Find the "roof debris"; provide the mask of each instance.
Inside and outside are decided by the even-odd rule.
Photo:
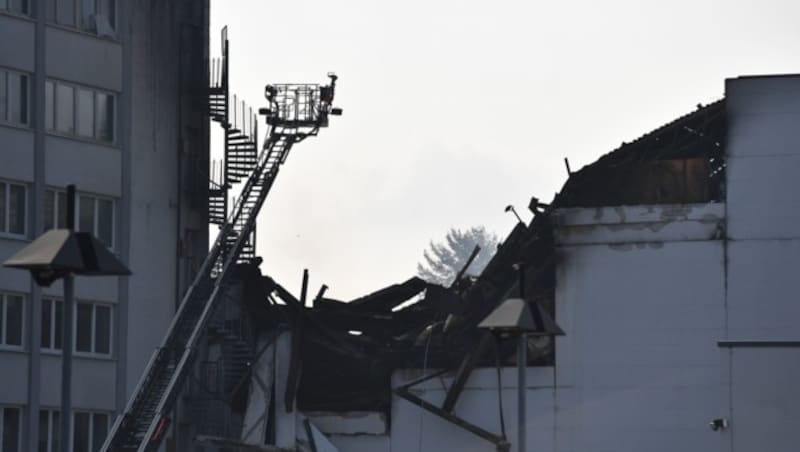
[[[695,111],[609,153],[578,171],[571,170],[568,180],[549,205],[533,198],[531,205],[534,216],[529,225],[518,223],[498,248],[484,271],[478,277],[461,277],[450,287],[437,286],[415,277],[347,302],[325,297],[327,286],[322,286],[309,306],[269,277],[261,275],[255,267],[241,269],[245,277],[245,303],[256,330],[274,330],[282,325],[294,331],[292,368],[285,402],[296,400],[300,411],[389,411],[391,398],[390,375],[400,368],[432,368],[458,371],[447,395],[444,412],[452,412],[463,384],[475,366],[513,365],[515,345],[511,343],[491,347],[489,336],[476,327],[503,300],[520,296],[520,282],[524,283],[524,299],[554,318],[555,263],[559,256],[554,244],[551,212],[562,207],[578,207],[715,202],[723,200],[725,116],[724,101],[718,101]],[[553,341],[530,340],[528,353],[529,365],[550,365],[555,361]]]

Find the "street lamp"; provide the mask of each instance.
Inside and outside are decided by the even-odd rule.
[[[131,275],[130,271],[98,240],[90,232],[74,232],[75,210],[75,185],[67,185],[67,229],[55,229],[45,233],[4,262],[3,266],[28,270],[39,286],[49,286],[58,279],[64,279],[64,302],[62,350],[61,421],[61,451],[66,452],[70,451],[71,427],[71,379],[74,291],[74,275],[95,276]]]
[[[479,324],[478,328],[487,329],[500,338],[509,338],[516,337],[518,341],[517,351],[518,389],[518,439],[517,452],[525,452],[526,442],[526,433],[525,429],[526,417],[526,392],[525,394],[527,355],[527,336],[545,336],[552,337],[565,334],[549,315],[535,302],[530,304],[521,298],[511,298],[506,300],[496,308]]]

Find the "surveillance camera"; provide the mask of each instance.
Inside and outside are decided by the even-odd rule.
[[[726,429],[728,426],[728,420],[724,418],[716,418],[709,422],[709,427],[710,427],[712,431],[717,431]]]

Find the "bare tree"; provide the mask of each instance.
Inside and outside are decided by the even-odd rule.
[[[474,275],[480,274],[496,251],[498,240],[497,235],[488,231],[481,225],[464,230],[452,228],[448,231],[443,242],[438,243],[430,242],[429,248],[424,251],[424,262],[417,263],[417,272],[418,276],[428,282],[445,286],[450,285],[458,273],[466,263],[476,245],[480,247],[481,251],[466,270],[465,274]]]

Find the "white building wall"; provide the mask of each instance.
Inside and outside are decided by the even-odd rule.
[[[731,79],[726,84],[727,107],[730,126],[726,148],[729,215],[728,222],[730,260],[729,273],[730,338],[738,340],[749,339],[766,339],[783,340],[800,338],[797,327],[790,319],[800,317],[800,304],[796,300],[800,285],[795,269],[800,268],[800,196],[798,177],[800,165],[800,76]]]
[[[528,451],[591,452],[756,451],[791,452],[800,444],[800,336],[798,332],[800,280],[800,178],[800,76],[738,78],[727,82],[726,203],[561,209],[552,216],[556,241],[556,321],[567,334],[557,339],[556,368],[530,368],[528,384]],[[328,435],[341,451],[494,451],[494,445],[394,395],[388,435]],[[495,369],[475,369],[455,408],[455,414],[489,431],[500,433]],[[511,368],[503,374],[502,390],[507,434],[512,445],[516,437],[516,382]],[[440,406],[453,378],[451,374],[414,386],[414,394]],[[796,341],[785,345],[720,347],[719,341]],[[392,377],[393,388],[420,376],[420,371],[399,371]],[[727,419],[729,427],[714,431],[708,424],[714,419]]]
[[[560,210],[553,219],[557,227],[557,258],[556,319],[567,335],[558,339],[556,367],[528,368],[527,391],[527,451],[600,452],[699,450],[719,451],[728,443],[727,433],[710,431],[708,421],[726,415],[728,387],[724,370],[728,364],[716,343],[724,334],[725,285],[723,228],[725,212],[724,204],[671,206],[639,206],[592,209]],[[343,450],[495,451],[495,445],[394,395],[392,407],[389,444],[381,443],[382,436],[330,437]],[[496,370],[489,368],[475,369],[456,405],[455,414],[491,432],[500,433]],[[507,437],[513,448],[517,436],[516,371],[510,368],[502,371],[502,392]],[[416,394],[432,403],[441,404],[452,381],[452,374],[412,387]],[[393,388],[420,376],[418,371],[400,371],[393,376]]]
[[[554,220],[559,226],[557,230],[556,319],[567,335],[557,339],[557,364],[559,385],[558,424],[564,426],[556,451],[671,451],[685,449],[689,444],[691,450],[719,450],[723,437],[707,428],[709,420],[720,416],[725,392],[722,356],[715,343],[724,333],[724,264],[723,241],[713,239],[724,217],[724,205],[625,207],[594,209],[568,209],[557,214]],[[585,225],[587,218],[593,218],[594,225]]]
[[[35,24],[30,21],[11,16],[0,15],[0,65],[28,72],[34,71],[34,34]]]
[[[395,395],[392,400],[390,440],[389,448],[376,450],[396,451],[402,450],[430,452],[445,451],[492,452],[497,450],[494,444],[467,431]],[[553,391],[554,376],[552,367],[532,367],[527,369],[526,400],[527,451],[553,450],[560,430],[553,415],[556,392]],[[497,435],[501,434],[497,377],[496,368],[479,368],[474,370],[467,381],[453,413],[469,422]],[[506,368],[501,371],[503,410],[508,441],[513,444],[517,437],[517,380],[516,368]],[[426,400],[441,406],[454,375],[445,375],[412,387],[412,392]],[[420,370],[402,370],[393,375],[392,386],[396,387],[422,376]],[[342,448],[342,452],[369,450],[362,448]]]
[[[800,352],[798,331],[800,280],[800,189],[800,76],[741,78],[727,81],[726,203],[561,209],[552,216],[556,241],[556,319],[567,335],[557,339],[556,367],[528,369],[528,451],[622,452],[690,450],[736,452],[763,451],[794,452],[800,440]],[[325,426],[331,442],[343,452],[378,451],[495,451],[494,445],[394,395],[388,434],[336,434],[337,427]],[[471,374],[454,413],[490,432],[500,433],[497,384],[494,369],[477,369]],[[505,369],[502,382],[506,432],[512,445],[516,437],[516,383],[512,369]],[[414,394],[440,406],[453,379],[451,374],[414,386]],[[795,341],[795,345],[720,347],[719,341]],[[406,370],[393,375],[392,388],[419,377],[421,372]],[[708,424],[714,419],[725,419],[730,426],[714,432]]]
[[[746,77],[728,80],[726,84],[727,113],[730,126],[726,143],[728,199],[728,329],[726,338],[733,341],[788,341],[800,339],[796,318],[800,318],[800,305],[797,301],[800,285],[797,270],[800,266],[800,185],[797,176],[800,166],[800,76],[779,76],[775,77]],[[730,410],[733,450],[767,450],[779,452],[796,450],[800,435],[796,428],[800,419],[800,388],[796,382],[800,371],[800,347],[788,348],[736,348],[725,351],[729,364],[732,384]]]

